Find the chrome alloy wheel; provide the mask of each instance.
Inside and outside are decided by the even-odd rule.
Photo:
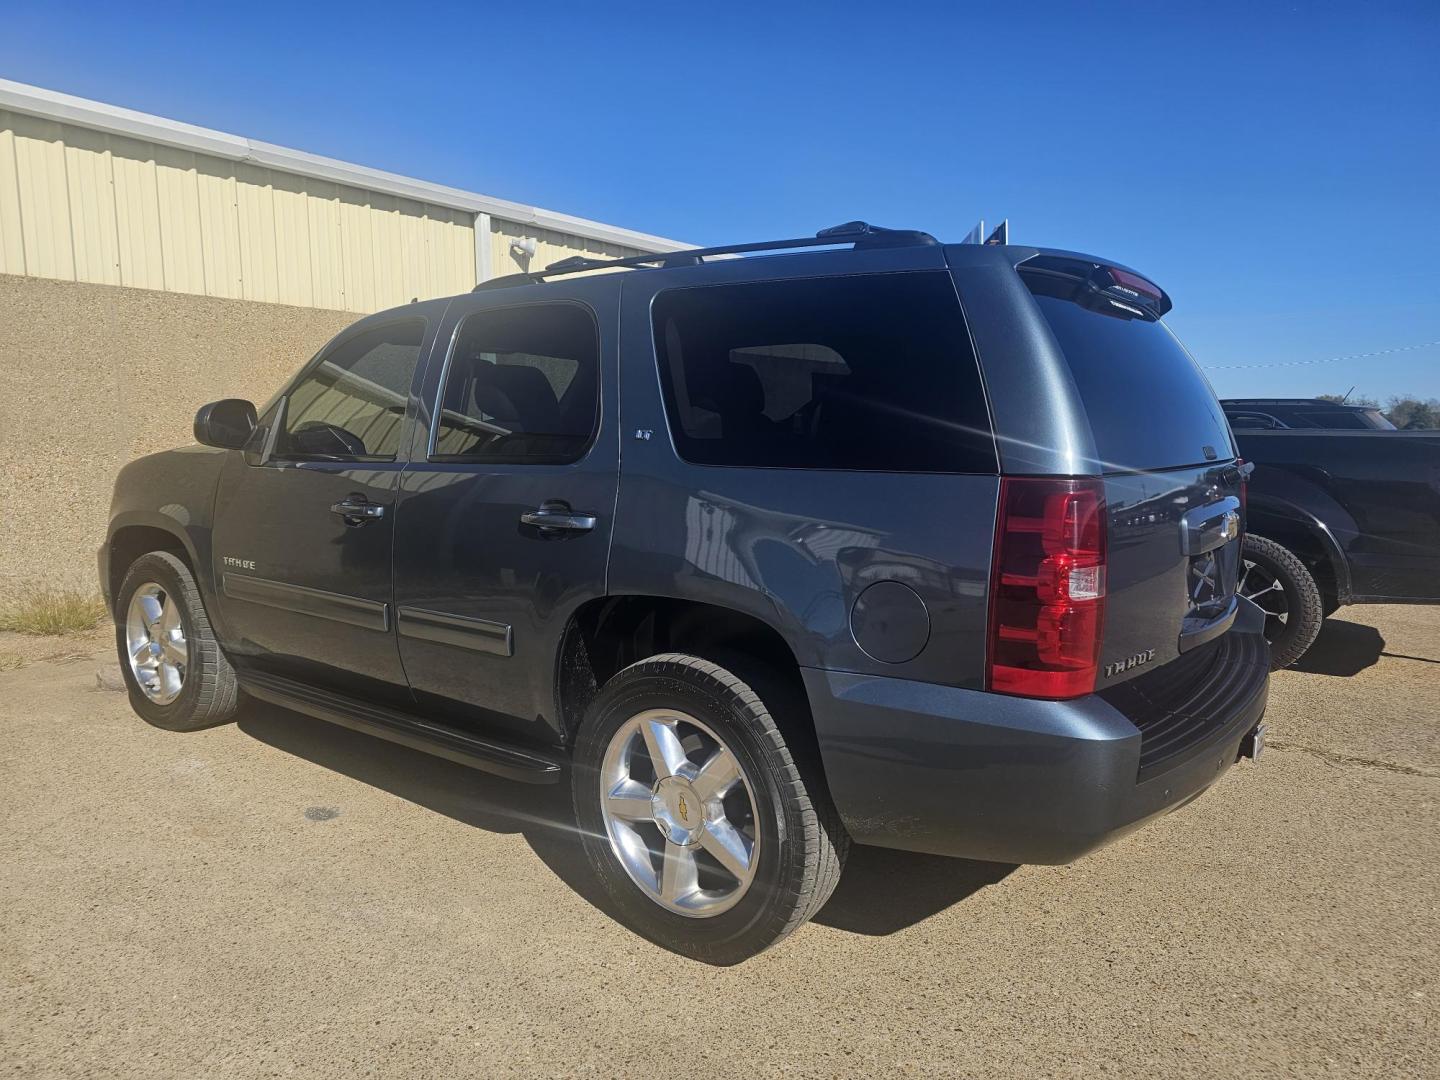
[[[1289,603],[1283,586],[1276,576],[1266,567],[1251,559],[1243,559],[1241,575],[1236,590],[1239,595],[1257,604],[1266,615],[1265,636],[1273,644],[1285,630],[1288,623]]]
[[[126,615],[125,634],[130,669],[138,686],[150,701],[162,705],[171,703],[181,693],[188,664],[188,648],[178,605],[161,585],[148,581],[139,587],[132,596]]]
[[[601,814],[612,850],[636,885],[663,908],[691,918],[712,917],[730,909],[745,895],[753,881],[757,863],[759,832],[753,788],[736,757],[715,732],[688,714],[670,710],[648,710],[628,719],[611,738],[601,767]]]

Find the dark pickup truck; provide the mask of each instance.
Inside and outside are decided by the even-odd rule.
[[[1356,603],[1440,603],[1440,431],[1249,429],[1232,423],[1241,458],[1256,465],[1248,486],[1248,525],[1240,590],[1268,611],[1267,632],[1276,668],[1293,663],[1311,646],[1325,618],[1341,606]]]

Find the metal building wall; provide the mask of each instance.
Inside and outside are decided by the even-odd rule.
[[[574,255],[602,258],[616,258],[637,256],[646,253],[642,249],[620,245],[491,217],[490,277],[539,269],[549,264]],[[511,245],[526,238],[535,240],[536,250],[534,256],[525,256]]]
[[[420,298],[463,292],[475,283],[473,214],[12,112],[0,111],[0,272],[367,313]]]

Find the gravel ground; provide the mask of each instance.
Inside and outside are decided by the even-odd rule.
[[[188,736],[147,728],[96,675],[114,670],[102,634],[58,644],[0,640],[14,670],[0,670],[0,1067],[18,1076],[258,1077],[664,1075],[697,1069],[714,1075],[1440,1076],[1440,614],[1431,608],[1346,608],[1299,670],[1278,674],[1271,693],[1272,748],[1261,764],[1243,763],[1197,803],[1072,866],[1016,868],[857,849],[833,903],[788,942],[739,967],[719,970],[676,958],[623,929],[597,907],[565,813],[565,791],[510,784],[281,710],[251,706],[238,724]]]

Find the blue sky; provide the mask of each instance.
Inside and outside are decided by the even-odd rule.
[[[1171,321],[1224,395],[1344,392],[1440,396],[1440,345],[1329,363],[1301,363],[1440,340],[1440,3],[1411,4],[903,4],[561,4],[180,6],[46,3],[10,2],[0,24],[0,75],[297,148],[699,243],[791,236],[856,217],[960,239],[977,219],[1011,218],[1014,240],[1105,254],[1154,276],[1177,300]]]

